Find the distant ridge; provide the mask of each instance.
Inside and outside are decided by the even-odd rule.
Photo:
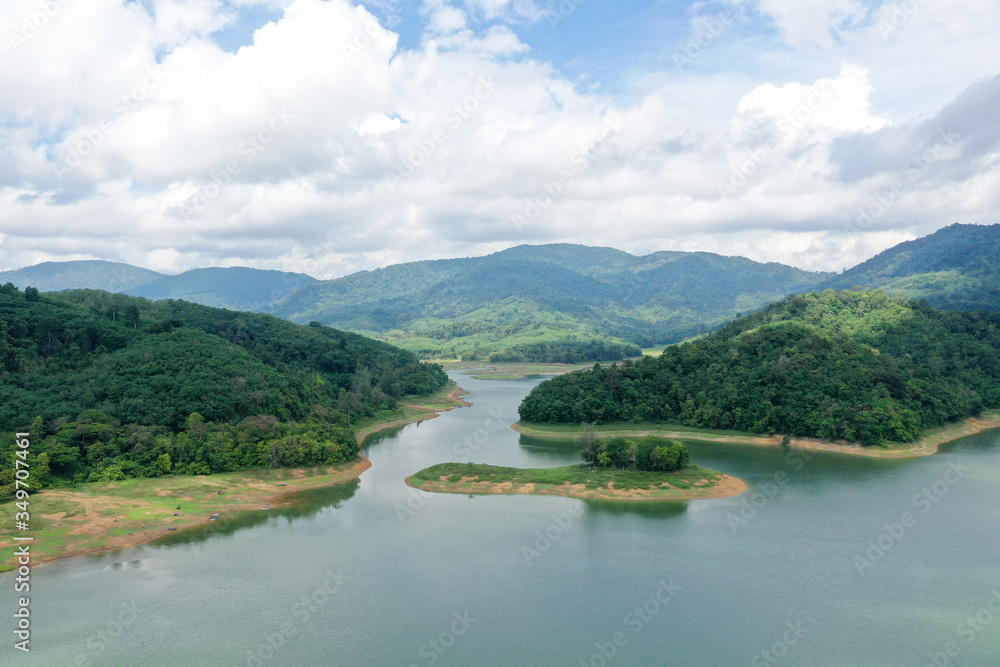
[[[808,272],[787,266],[701,252],[658,252],[639,257],[616,249],[564,244],[518,246],[483,257],[404,263],[311,285],[276,302],[268,311],[296,322],[314,321],[380,336],[424,356],[503,360],[524,359],[578,361],[567,348],[588,341],[606,341],[613,359],[620,344],[651,345],[675,342],[716,328],[740,313],[757,309],[788,294],[813,290],[833,274]]]
[[[953,224],[925,237],[899,244],[831,279],[823,287],[845,289],[855,286],[880,289],[887,292],[917,299],[925,299],[932,307],[951,310],[1000,310],[1000,225]]]
[[[302,287],[313,283],[317,280],[305,274],[239,267],[194,269],[177,275],[168,275],[122,263],[99,260],[79,260],[64,262],[47,262],[24,268],[0,273],[0,284],[10,282],[20,288],[32,286],[44,291],[60,291],[68,289],[97,289],[153,299],[182,299],[204,305],[235,310],[261,312],[270,303]]]

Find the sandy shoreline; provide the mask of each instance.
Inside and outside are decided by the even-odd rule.
[[[959,422],[930,430],[914,443],[898,443],[890,448],[870,447],[844,441],[828,441],[811,438],[791,438],[787,444],[791,447],[878,458],[910,458],[935,454],[942,445],[957,439],[1000,427],[1000,413],[988,413],[978,417],[969,418]],[[693,430],[673,431],[666,427],[662,429],[629,429],[626,424],[621,427],[597,433],[598,437],[639,437],[650,435],[684,440],[765,446],[782,446],[783,436],[727,435]],[[526,436],[548,439],[577,439],[581,434],[570,431],[549,432],[539,429],[536,425],[524,426],[520,421],[510,426],[514,430]]]
[[[424,481],[421,486],[416,486],[412,481],[412,476],[405,479],[406,484],[410,487],[430,492],[461,494],[492,495],[553,495],[583,499],[630,501],[690,500],[719,498],[737,495],[747,490],[748,486],[743,480],[723,473],[719,482],[709,487],[694,489],[680,489],[676,488],[651,490],[643,489],[633,489],[625,490],[615,489],[612,481],[607,488],[587,489],[584,484],[573,484],[565,483],[560,485],[527,483],[516,484],[511,482],[497,483],[486,481],[475,481],[464,478],[460,482],[436,481]]]
[[[354,462],[327,467],[317,476],[317,469],[282,469],[284,476],[277,481],[284,485],[278,489],[276,482],[253,478],[253,471],[238,471],[240,478],[239,492],[234,492],[221,475],[198,476],[187,479],[192,485],[202,485],[205,497],[198,500],[189,494],[182,498],[170,499],[170,505],[176,502],[185,506],[184,519],[176,519],[164,510],[162,501],[158,506],[115,495],[98,495],[68,488],[57,488],[38,492],[37,497],[60,500],[74,507],[73,514],[82,514],[81,520],[69,523],[67,536],[82,536],[101,540],[100,547],[70,548],[63,552],[47,555],[36,551],[32,558],[33,566],[61,559],[134,547],[196,526],[208,524],[213,513],[220,512],[222,517],[212,524],[223,526],[229,513],[246,511],[260,511],[263,506],[278,508],[293,503],[295,494],[302,491],[344,483],[356,479],[373,465],[368,458],[360,454]],[[453,406],[403,405],[420,412],[392,420],[368,426],[355,433],[360,446],[368,436],[383,430],[437,417],[441,412],[472,405],[460,397],[468,393],[456,384],[446,398]],[[137,507],[147,509],[150,517],[131,521],[123,518]],[[136,527],[130,535],[113,533],[143,522],[148,524],[147,528]],[[57,521],[67,518],[65,511],[44,518]],[[45,542],[58,539],[42,537],[34,544],[44,546]],[[186,507],[193,504],[199,507],[190,514]],[[324,481],[311,483],[319,475]]]
[[[326,473],[329,477],[320,483],[312,484],[304,474],[305,469],[286,469],[292,477],[285,484],[291,488],[278,490],[274,482],[246,478],[254,482],[253,486],[242,490],[238,503],[219,504],[214,508],[189,515],[188,519],[170,523],[169,528],[176,528],[178,532],[184,529],[209,523],[213,513],[218,512],[224,517],[229,513],[240,511],[259,511],[263,505],[278,508],[293,503],[295,494],[302,491],[344,483],[356,479],[373,464],[367,458],[360,454],[357,459],[348,465],[328,466]],[[116,510],[119,505],[124,513],[126,506],[135,505],[129,499],[116,496],[94,496],[70,489],[42,490],[38,495],[68,500],[79,504],[88,518],[87,524],[71,529],[70,534],[98,535],[115,528],[115,519],[98,517],[94,506],[102,501]],[[87,555],[133,547],[170,535],[176,531],[166,531],[166,525],[152,525],[141,532],[133,531],[132,535],[107,535],[103,546],[94,548],[72,549],[56,555],[32,557],[32,566],[76,556]],[[218,496],[227,495],[217,490],[225,487],[205,485],[206,494]],[[148,518],[152,524],[156,519]],[[296,478],[304,481],[296,483]]]

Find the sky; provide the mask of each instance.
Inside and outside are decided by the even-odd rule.
[[[639,255],[661,250],[707,251],[817,270],[842,271],[898,243],[955,223],[1000,223],[1000,4],[992,0],[809,0],[717,0],[690,2],[635,0],[371,0],[3,0],[0,9],[0,270],[73,259],[112,259],[170,274],[205,266],[245,266],[296,271],[327,279],[405,261],[483,255],[516,245],[562,242],[615,247]]]

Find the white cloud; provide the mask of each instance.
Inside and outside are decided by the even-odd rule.
[[[781,31],[786,42],[793,46],[800,46],[814,44],[827,49],[832,48],[839,37],[850,29],[855,27],[865,18],[867,11],[864,5],[856,0],[812,0],[805,2],[798,0],[760,0],[759,7],[760,11],[770,16]]]
[[[137,4],[92,0],[86,7],[69,1],[33,38],[0,59],[0,266],[12,268],[43,259],[93,257],[124,260],[166,272],[222,263],[289,269],[329,277],[394,261],[485,253],[522,242],[570,242],[613,245],[639,254],[660,249],[705,249],[816,268],[843,269],[896,242],[955,221],[993,221],[1000,210],[1000,149],[995,140],[995,93],[990,81],[968,88],[1000,63],[996,40],[965,24],[965,34],[987,55],[966,63],[964,47],[947,41],[927,56],[913,45],[929,35],[947,40],[931,19],[939,9],[928,6],[870,53],[874,17],[862,24],[856,3],[822,2],[803,10],[818,23],[797,33],[804,61],[757,74],[720,71],[698,77],[669,71],[647,73],[620,97],[584,89],[533,54],[511,26],[534,5],[521,2],[424,3],[428,29],[415,49],[399,49],[399,38],[364,8],[341,0],[295,0],[270,4],[285,8],[280,18],[258,29],[250,45],[228,53],[206,35],[231,20],[231,5],[207,0],[161,0],[154,16]],[[944,122],[968,138],[868,224],[856,220],[899,176],[899,164]],[[936,82],[954,64],[951,96],[918,94],[925,78]],[[796,24],[788,3],[764,3],[787,34]],[[11,0],[0,14],[13,27],[35,0]],[[1000,12],[972,2],[966,18],[995,26]],[[902,45],[918,57],[907,64],[891,56]],[[921,104],[886,104],[887,90]],[[948,61],[928,75],[927,61],[941,53]]]

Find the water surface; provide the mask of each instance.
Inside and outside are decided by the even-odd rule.
[[[950,648],[952,665],[992,665],[1000,654],[1000,615],[987,610],[994,590],[1000,591],[1000,431],[957,440],[936,457],[894,461],[766,447],[691,443],[693,461],[745,479],[752,488],[741,496],[709,500],[626,503],[541,496],[469,496],[424,493],[407,487],[402,479],[428,465],[453,459],[534,468],[578,462],[578,445],[524,437],[509,429],[521,398],[540,380],[484,381],[454,374],[475,406],[371,437],[364,448],[374,466],[353,483],[304,493],[294,507],[241,515],[225,524],[179,533],[164,541],[108,554],[73,558],[37,568],[32,575],[33,651],[20,663],[44,665],[581,665],[923,665]],[[9,574],[0,585],[13,588]]]

